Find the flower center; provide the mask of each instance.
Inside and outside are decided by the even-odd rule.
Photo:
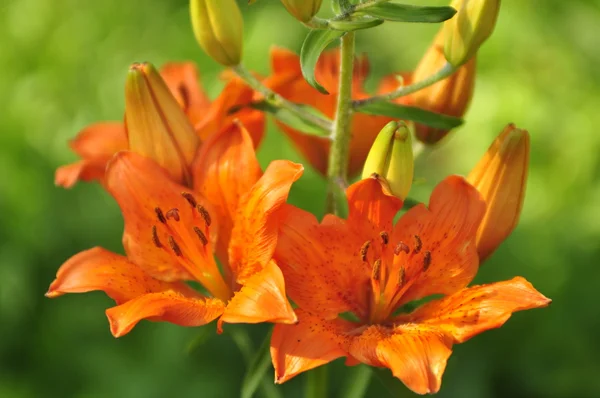
[[[210,237],[210,228],[212,221],[210,214],[202,205],[197,203],[192,194],[183,191],[182,195],[192,208],[193,221],[198,221],[202,227],[181,222],[180,212],[178,208],[172,208],[165,212],[159,207],[154,208],[159,224],[152,226],[152,241],[156,247],[162,249],[175,259],[176,263],[184,270],[205,287],[213,296],[226,301],[232,297],[232,292],[225,282],[214,259]]]
[[[370,269],[371,274],[370,279],[371,295],[368,321],[373,324],[384,323],[401,303],[403,296],[414,283],[420,275],[428,270],[432,260],[430,251],[422,251],[423,245],[420,235],[414,235],[410,245],[402,240],[395,245],[391,245],[389,235],[385,230],[379,234],[380,240],[375,243],[370,240],[364,243],[359,252],[362,260]]]

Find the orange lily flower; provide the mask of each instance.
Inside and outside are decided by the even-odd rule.
[[[311,214],[292,206],[286,207],[275,257],[284,275],[289,296],[298,306],[296,312],[299,322],[295,325],[276,325],[271,339],[271,351],[276,383],[282,383],[302,372],[320,366],[340,357],[347,357],[347,365],[354,365],[360,362],[377,367],[386,367],[410,389],[420,394],[437,392],[453,344],[461,343],[486,330],[499,327],[516,311],[547,306],[551,301],[535,290],[530,283],[520,277],[503,282],[467,287],[479,269],[475,235],[485,212],[485,203],[478,192],[461,177],[449,176],[434,189],[428,207],[422,204],[409,209],[393,226],[394,215],[402,208],[402,201],[390,195],[380,177],[375,175],[352,185],[348,190],[349,214],[347,221],[328,214],[320,224]],[[434,295],[443,295],[443,298],[432,300],[409,313],[403,312],[404,305]],[[350,321],[339,315],[352,313],[358,321]]]
[[[467,110],[474,92],[476,64],[475,56],[469,61],[460,67],[452,75],[445,79],[408,96],[398,98],[396,102],[421,108],[434,112],[456,117],[463,117]],[[386,78],[380,86],[379,90],[385,92],[393,91],[403,85],[407,85],[421,81],[430,76],[442,68],[447,62],[444,55],[444,33],[440,31],[412,73],[401,73],[403,80],[401,84],[396,78]],[[449,131],[415,123],[415,131],[417,139],[427,144],[433,144],[439,141],[447,135]]]
[[[162,67],[160,73],[163,81],[157,76],[148,85],[147,90],[154,90],[154,100],[147,103],[137,103],[134,112],[159,117],[158,112],[163,112],[162,118],[181,119],[171,104],[178,103],[198,138],[195,144],[190,145],[191,139],[173,133],[163,134],[162,130],[148,134],[159,134],[159,140],[152,136],[145,136],[135,141],[128,132],[125,124],[121,122],[103,122],[92,124],[81,131],[75,139],[70,142],[71,147],[83,160],[58,168],[55,175],[55,184],[69,189],[78,181],[103,180],[106,165],[115,153],[122,150],[131,150],[151,157],[169,170],[176,181],[185,183],[189,178],[189,170],[180,171],[181,167],[176,166],[180,161],[174,151],[170,151],[166,148],[181,146],[192,155],[183,154],[184,168],[189,168],[194,153],[200,142],[222,128],[228,126],[235,120],[241,120],[251,133],[255,147],[259,144],[263,136],[265,124],[264,116],[261,112],[246,108],[229,115],[230,108],[247,104],[251,101],[254,94],[252,90],[237,80],[232,80],[227,83],[219,97],[211,104],[200,86],[197,68],[192,62],[169,63]],[[148,80],[152,80],[152,74],[147,64],[134,64],[131,71],[143,70]],[[153,151],[147,150],[154,145],[161,148]]]
[[[169,322],[184,326],[199,326],[219,318],[219,331],[222,322],[233,323],[280,322],[293,324],[297,319],[287,300],[282,273],[271,258],[277,241],[278,217],[292,184],[302,174],[303,166],[287,161],[273,161],[262,175],[254,153],[252,141],[248,132],[240,126],[235,125],[209,138],[198,157],[197,164],[206,168],[195,173],[200,189],[194,194],[172,180],[165,170],[150,159],[130,151],[119,152],[109,163],[106,173],[106,186],[121,208],[125,223],[123,241],[126,257],[100,248],[90,249],[73,256],[61,266],[47,293],[48,298],[65,294],[102,290],[118,304],[106,311],[112,334],[116,337],[126,334],[142,319]],[[222,274],[213,256],[213,248],[216,240],[213,231],[214,225],[229,225],[228,258],[221,258]],[[209,294],[202,294],[188,286],[184,281],[195,281],[202,285]],[[207,196],[216,202],[206,201]],[[223,195],[217,198],[215,191]]]
[[[309,85],[304,79],[301,71],[299,57],[292,52],[286,49],[276,47],[271,50],[271,62],[272,74],[262,82],[268,87],[290,101],[312,106],[331,119],[334,115],[336,106],[339,76],[339,50],[324,52],[318,62],[315,73],[317,79],[326,89],[330,94],[324,95]],[[350,145],[349,168],[349,175],[354,175],[361,171],[369,150],[379,131],[392,119],[382,116],[375,116],[357,113],[353,116],[352,127],[352,139]],[[291,140],[297,149],[317,171],[324,175],[326,174],[330,141],[325,138],[303,133],[277,121],[278,125]],[[365,56],[355,60],[352,99],[359,99],[367,98],[368,94],[363,91],[363,84],[369,72],[369,64]]]

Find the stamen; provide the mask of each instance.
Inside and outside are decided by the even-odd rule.
[[[372,273],[372,279],[375,281],[379,281],[380,277],[381,265],[381,259],[377,259],[374,263]]]
[[[405,282],[406,272],[404,267],[400,267],[399,271],[398,280],[398,286],[401,287],[405,284]]]
[[[201,241],[203,245],[207,245],[208,241],[208,240],[204,233],[196,226],[194,226],[193,229],[196,234]]]
[[[191,193],[187,192],[182,192],[181,194],[190,204],[194,209],[197,205],[197,202],[193,195]]]
[[[410,250],[409,246],[405,243],[401,241],[395,248],[394,251],[395,256],[400,254],[400,252],[405,252],[407,255],[410,251]]]
[[[154,244],[157,248],[161,248],[162,246],[157,233],[157,229],[156,225],[153,225],[152,228],[152,240]]]
[[[383,245],[387,245],[389,242],[389,235],[386,231],[382,231],[381,233],[380,231],[380,235]]]
[[[367,253],[371,243],[371,241],[366,241],[362,246],[360,250],[361,260],[364,262],[368,261],[367,260]]]
[[[173,208],[166,212],[166,218],[167,220],[171,218],[173,218],[176,222],[180,221],[179,211],[177,208]]]
[[[182,252],[178,244],[176,243],[174,238],[172,237],[174,236],[169,235],[168,240],[171,248],[177,257],[182,257]]]
[[[414,253],[419,253],[422,248],[422,242],[420,237],[418,236],[420,235],[414,235],[415,242]]]
[[[427,271],[431,263],[431,253],[430,251],[426,251],[424,252],[423,265],[423,271]]]
[[[159,207],[157,207],[154,209],[158,219],[160,223],[166,224],[166,219],[162,211]]]
[[[203,218],[207,227],[210,227],[212,220],[210,215],[208,211],[201,205],[197,205],[197,209]]]

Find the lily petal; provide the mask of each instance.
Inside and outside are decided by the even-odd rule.
[[[173,62],[163,65],[160,69],[160,74],[170,90],[190,120],[193,126],[204,118],[204,112],[210,105],[210,101],[200,86],[198,69],[193,62]]]
[[[408,322],[421,323],[437,327],[452,336],[456,342],[461,343],[480,333],[487,330],[501,327],[511,316],[515,312],[529,309],[547,307],[552,301],[540,293],[527,281],[521,277],[517,277],[512,280],[470,287],[439,300],[432,301],[422,306],[412,313],[406,316]]]
[[[81,131],[69,144],[72,150],[83,159],[79,162],[58,168],[55,175],[55,184],[65,188],[70,188],[79,180],[87,181],[96,180],[103,180],[107,163],[116,152],[127,149],[128,145],[127,138],[123,124],[119,122],[102,122],[90,125]]]
[[[347,190],[347,194],[349,209],[348,223],[358,231],[364,231],[371,238],[377,235],[382,231],[391,232],[394,218],[397,213],[403,206],[403,201],[390,193],[383,180],[374,174],[372,177],[358,181],[350,186]]]
[[[301,309],[297,309],[298,323],[294,325],[277,324],[274,328],[271,340],[271,352],[272,362],[275,369],[275,383],[282,383],[303,372],[328,363],[333,360],[347,355],[347,349],[350,339],[344,335],[354,328],[354,324],[341,319],[330,321],[325,321],[306,312]]]
[[[170,291],[171,292],[151,293],[140,296],[121,305],[106,310],[106,314],[109,320],[111,332],[115,337],[120,337],[130,332],[139,321],[145,319],[168,322],[182,326],[199,326],[209,323],[223,313],[224,303],[218,299],[207,299],[187,297],[178,292]]]
[[[447,361],[452,352],[452,338],[441,331],[430,326],[408,324],[398,326],[392,329],[376,325],[370,327],[352,341],[349,351],[352,356],[361,361],[372,366],[386,367],[410,389],[418,394],[435,393],[439,391],[441,384],[441,379],[445,369]]]
[[[275,258],[285,277],[288,295],[298,306],[311,313],[318,314],[324,319],[335,319],[340,313],[351,312],[364,319],[369,312],[367,297],[369,287],[368,283],[371,271],[362,261],[358,253],[364,241],[350,231],[343,220],[328,216],[320,226],[313,214],[287,204],[281,214],[280,232],[275,254]]]
[[[193,184],[195,190],[204,196],[213,206],[219,220],[219,237],[216,250],[221,263],[228,264],[228,247],[233,226],[233,221],[242,195],[249,191],[258,180],[262,173],[254,151],[249,133],[242,124],[232,124],[212,136],[205,142],[197,156],[192,169],[194,179]]]
[[[178,290],[192,294],[193,290],[183,283],[171,283],[163,282],[153,278],[136,265],[132,263],[125,257],[99,247],[95,247],[77,254],[70,258],[59,268],[56,278],[50,286],[46,296],[52,298],[68,293],[81,293],[99,290],[103,291],[118,304],[122,303],[149,292],[161,292],[167,290]]]
[[[268,322],[292,324],[297,323],[297,318],[286,297],[284,278],[278,266],[271,260],[262,270],[249,277],[241,288],[228,303],[223,315],[219,321],[219,325],[224,322],[229,323],[255,323]]]
[[[208,240],[212,238],[208,224],[199,211],[181,195],[187,189],[173,182],[163,169],[151,160],[140,155],[130,152],[121,152],[113,158],[107,169],[106,182],[108,191],[114,196],[122,211],[125,223],[123,243],[128,258],[155,278],[167,281],[173,281],[182,279],[204,281],[201,275],[220,275],[210,248],[210,242],[204,242],[195,234],[194,227],[201,229]],[[162,220],[157,214],[157,208],[161,209],[163,216],[173,209],[172,213],[177,213],[176,219]],[[203,198],[197,195],[196,202],[210,208]],[[170,241],[175,241],[182,255],[177,253]]]
[[[476,189],[466,182],[462,177],[450,176],[441,182],[433,191],[428,208],[423,205],[415,206],[402,216],[394,228],[391,241],[395,245],[401,242],[413,247],[409,253],[401,253],[393,258],[396,268],[405,267],[406,291],[402,297],[401,304],[434,294],[451,294],[465,287],[474,277],[478,268],[478,258],[476,248],[476,233],[485,212],[485,203]]]
[[[249,191],[241,198],[234,221],[229,250],[229,264],[238,282],[242,283],[261,269],[271,260],[277,243],[277,229],[279,225],[278,212],[285,203],[292,185],[303,174],[303,166],[286,160],[278,160],[270,163],[264,174]]]

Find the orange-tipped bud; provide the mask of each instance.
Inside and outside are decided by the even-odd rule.
[[[155,68],[150,63],[135,63],[130,68],[125,87],[125,120],[130,150],[151,158],[168,171],[175,180],[181,182],[190,182],[189,166],[193,160],[200,141],[187,117]]]
[[[468,107],[474,91],[476,66],[476,58],[474,57],[468,62],[447,78],[411,95],[412,105],[434,112],[456,117],[463,117]],[[418,82],[425,79],[440,70],[447,62],[443,53],[444,34],[440,31],[416,68],[411,81]],[[435,144],[446,136],[449,131],[420,124],[416,124],[415,129],[417,139],[426,144]]]
[[[481,262],[491,255],[495,250],[509,235],[517,225],[524,200],[528,170],[530,145],[528,131],[516,128],[513,124],[509,124],[496,139],[483,157],[469,175],[467,179],[481,194],[487,203],[487,210],[477,235],[477,246]]]
[[[234,66],[239,64],[241,60],[243,41],[243,18],[240,10],[235,0],[190,0],[190,11],[193,30],[197,41],[204,51],[216,61],[225,66]]]
[[[457,14],[452,18],[444,22],[445,49],[444,49],[446,58],[448,62],[455,66],[459,66],[465,63],[473,57],[483,43],[492,33],[498,16],[500,5],[500,0],[453,0],[451,6],[457,10]]]
[[[297,19],[302,22],[307,22],[312,19],[313,16],[316,15],[320,8],[323,0],[281,0],[284,6],[288,11],[292,15]]]
[[[403,200],[407,197],[412,185],[414,170],[414,163],[411,139],[411,133],[407,125],[403,122],[399,122],[391,121],[380,132],[376,138],[366,159],[362,179],[369,178],[375,173],[385,179],[388,184],[390,190],[393,195]]]

